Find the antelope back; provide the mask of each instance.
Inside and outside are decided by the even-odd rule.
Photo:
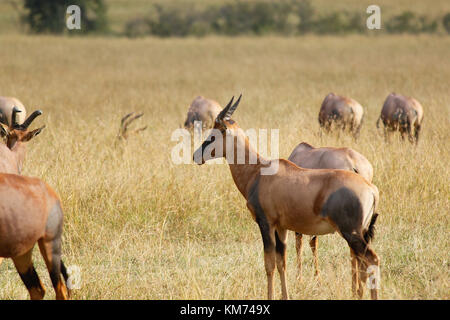
[[[2,123],[7,126],[10,127],[12,122],[12,111],[14,107],[15,107],[21,111],[19,115],[18,113],[17,120],[18,124],[22,124],[25,120],[26,116],[26,110],[23,104],[17,99],[13,97],[0,97],[0,123]]]

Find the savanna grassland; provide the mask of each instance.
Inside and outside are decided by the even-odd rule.
[[[29,112],[39,107],[44,113],[32,126],[46,124],[46,129],[29,144],[24,174],[40,177],[54,187],[61,197],[65,213],[63,256],[66,265],[79,265],[82,271],[82,288],[74,292],[74,299],[266,299],[266,277],[263,264],[263,247],[258,226],[253,220],[225,165],[174,165],[171,160],[171,151],[177,142],[171,140],[172,132],[182,124],[189,104],[198,94],[210,97],[225,105],[232,95],[243,93],[242,102],[233,117],[243,129],[256,128],[279,129],[281,158],[286,158],[298,143],[305,141],[316,146],[350,146],[365,155],[374,166],[374,182],[380,190],[379,218],[373,247],[381,258],[381,299],[450,299],[449,276],[449,251],[450,73],[450,36],[387,36],[223,38],[217,37],[177,39],[71,38],[44,36],[2,35],[0,39],[0,94],[19,97]],[[314,281],[311,250],[305,245],[303,280],[298,282],[292,233],[288,240],[288,287],[291,299],[352,299],[349,251],[346,242],[336,234],[319,237],[319,260],[322,282]],[[416,97],[424,105],[425,116],[420,143],[417,148],[396,138],[387,145],[375,125],[384,99],[392,91]],[[364,106],[366,115],[360,138],[357,142],[345,135],[319,135],[317,116],[322,99],[331,91],[353,97]],[[0,264],[0,299],[28,299],[28,294],[9,259]],[[149,125],[148,130],[124,143],[118,143],[116,136],[121,117],[129,111],[144,111],[144,116],[135,125]],[[47,288],[47,299],[55,298],[42,258],[35,249],[35,265]],[[276,274],[275,295],[280,297],[280,285]]]

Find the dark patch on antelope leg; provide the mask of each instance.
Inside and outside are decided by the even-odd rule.
[[[20,276],[27,289],[30,291],[30,290],[34,289],[39,292],[42,292],[42,297],[44,294],[44,288],[43,288],[37,273],[33,265],[24,273],[19,273]]]
[[[39,278],[33,265],[32,258],[32,248],[26,253],[22,255],[12,258],[15,266],[21,278],[29,293],[32,300],[39,300],[43,298],[45,294],[45,290]]]
[[[259,181],[260,177],[258,176],[253,184],[250,189],[248,201],[254,209],[256,221],[260,229],[263,241],[264,247],[264,251],[272,251],[274,244],[271,238],[270,233],[270,228],[265,214],[260,204],[258,190]]]
[[[62,274],[64,279],[66,282],[67,284],[68,277],[67,270],[62,260],[60,261],[61,265],[61,274]]]
[[[54,288],[57,288],[61,280],[61,276],[60,269],[61,268],[60,261],[60,257],[58,256],[53,255],[53,260],[51,268],[49,272],[52,284]]]
[[[276,247],[276,252],[282,256],[284,256],[284,255],[286,251],[286,246],[279,238],[277,231],[275,231]]]

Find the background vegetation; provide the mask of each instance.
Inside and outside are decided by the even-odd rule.
[[[80,29],[75,29],[71,31],[74,34],[94,32],[107,32],[106,6],[102,0],[59,0],[55,1],[39,0],[23,0],[23,7],[25,11],[22,15],[22,19],[29,27],[32,32],[41,33],[49,33],[60,34],[65,32],[70,33],[66,26],[66,14],[67,8],[71,5],[77,5],[80,9]]]
[[[260,35],[275,34],[288,36],[308,33],[327,34],[369,33],[366,27],[366,8],[373,3],[367,0],[360,1],[356,0],[333,1],[319,0],[281,0],[277,1],[263,0],[211,0],[207,1],[189,0],[172,0],[168,1],[156,0],[75,0],[71,1],[65,0],[52,1],[42,0],[4,0],[0,5],[0,25],[9,30],[20,30],[24,32],[80,34],[97,33],[135,37],[152,35],[161,37],[178,36],[203,36],[211,34],[228,35]],[[376,3],[381,7],[382,19],[382,30],[376,33],[450,33],[450,2],[443,0],[435,0],[429,6],[422,2],[380,0]],[[65,10],[69,4],[78,4],[82,10],[82,31],[69,31],[65,29]]]

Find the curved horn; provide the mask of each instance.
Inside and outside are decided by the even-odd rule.
[[[241,93],[238,99],[227,111],[225,115],[225,119],[230,119],[232,114],[233,114],[236,109],[238,106],[240,102],[242,95]]]
[[[226,114],[228,110],[233,102],[234,98],[234,96],[233,96],[225,108],[218,114],[217,119],[218,120],[222,120]]]
[[[42,114],[42,112],[41,110],[37,110],[35,111],[19,126],[23,129],[27,129],[32,122],[33,122],[35,118]]]
[[[23,112],[15,106],[14,106],[12,111],[11,122],[11,128],[13,128],[17,126],[17,113]]]
[[[130,112],[132,113],[129,113],[122,118],[121,121],[121,126],[123,126],[125,122],[128,118],[134,114],[134,112]]]

